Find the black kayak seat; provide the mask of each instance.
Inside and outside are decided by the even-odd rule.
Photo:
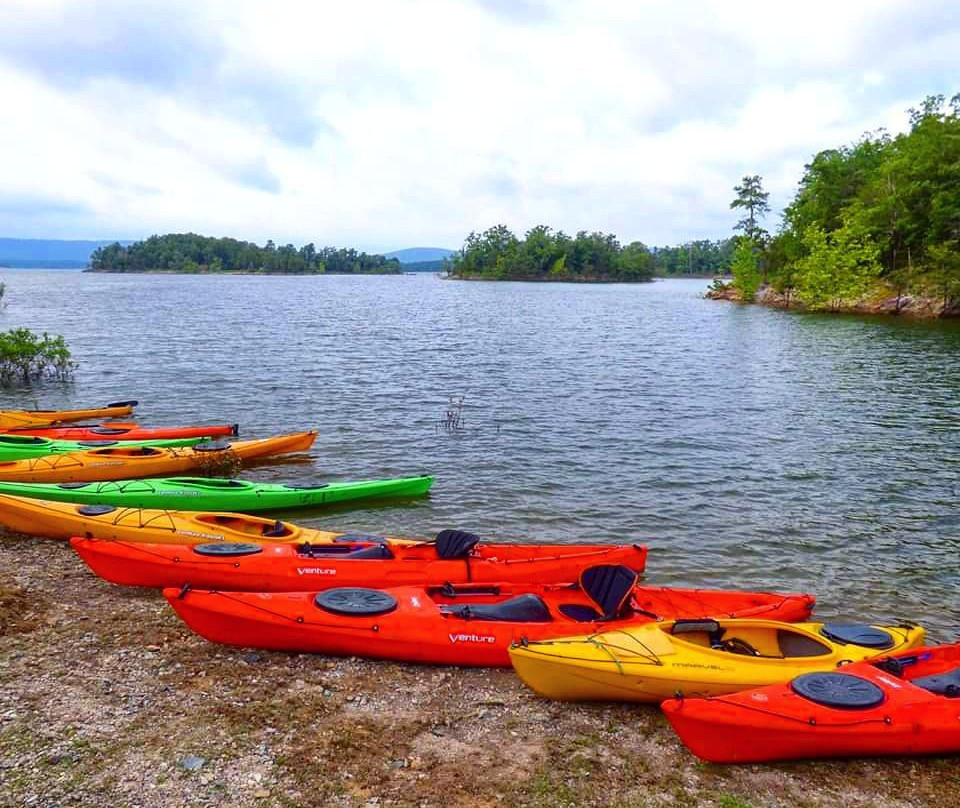
[[[441,611],[445,614],[467,620],[477,620],[511,622],[552,622],[552,617],[547,606],[539,596],[532,594],[523,594],[498,603],[469,604],[469,603],[451,605],[441,607]]]
[[[866,709],[877,706],[883,702],[885,697],[884,692],[878,685],[866,679],[846,673],[816,672],[801,675],[793,680],[790,685],[793,691],[804,698],[827,707],[839,709]]]
[[[436,551],[439,558],[448,559],[454,559],[467,558],[471,552],[480,541],[480,537],[472,533],[460,530],[449,529],[438,532],[435,540]]]
[[[138,400],[127,400],[125,401],[112,402],[106,405],[106,408],[129,407],[134,407],[138,406]]]
[[[922,688],[932,693],[950,698],[960,698],[960,666],[952,670],[939,674],[916,678],[911,680],[911,684]]]
[[[622,616],[628,610],[630,598],[639,579],[637,572],[623,565],[598,565],[585,569],[580,576],[580,585],[584,592],[599,610],[604,620],[613,620]]]
[[[291,532],[282,521],[278,520],[271,526],[264,526],[261,532],[261,536],[270,538],[277,537],[281,537],[287,535]]]
[[[850,644],[868,648],[886,649],[892,647],[895,643],[894,638],[886,631],[865,624],[849,623],[825,623],[821,629],[821,634],[828,639],[841,644]]]
[[[560,613],[573,620],[579,622],[597,622],[603,620],[603,615],[593,607],[582,604],[560,604],[557,608]]]

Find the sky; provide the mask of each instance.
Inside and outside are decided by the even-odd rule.
[[[877,129],[904,130],[907,110],[932,93],[960,93],[960,19],[955,0],[808,0],[804,4],[726,0],[352,0],[348,3],[327,0],[0,0],[0,237],[138,239],[156,233],[189,231],[263,242],[349,246],[376,252],[414,246],[460,247],[467,234],[502,222],[519,234],[540,223],[565,231],[600,230],[653,246],[727,236],[738,216],[729,207],[733,188],[745,174],[762,174],[774,211],[765,224],[773,231],[811,156]]]

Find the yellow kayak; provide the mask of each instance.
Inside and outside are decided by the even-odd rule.
[[[125,447],[121,445],[15,461],[0,461],[0,481],[47,483],[61,483],[118,480],[148,477],[171,476],[204,469],[217,469],[232,462],[307,450],[311,447],[316,437],[315,431],[277,437],[233,442],[211,442],[183,448]]]
[[[229,542],[234,543],[327,544],[333,542],[343,531],[327,532],[260,517],[224,512],[194,512],[68,503],[0,495],[0,524],[15,532],[58,539],[68,539],[75,536],[140,543],[194,545],[204,543]],[[410,540],[390,540],[396,547],[420,543]]]
[[[89,419],[113,419],[130,415],[137,404],[136,400],[109,404],[101,408],[78,410],[14,410],[0,411],[0,430],[22,429],[36,427],[44,427],[67,422],[72,422]]]
[[[510,650],[511,663],[524,682],[541,695],[560,700],[615,700],[656,703],[675,696],[696,697],[715,696],[787,681],[807,672],[832,670],[840,665],[921,646],[926,631],[913,625],[874,626],[846,623],[784,623],[768,620],[724,619],[716,620],[681,620],[647,624],[585,636],[516,644]]]

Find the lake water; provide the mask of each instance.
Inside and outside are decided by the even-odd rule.
[[[240,421],[244,438],[317,427],[320,436],[310,457],[248,470],[246,477],[269,481],[356,479],[432,472],[438,479],[429,499],[288,514],[303,525],[424,537],[453,526],[496,540],[645,542],[651,546],[647,579],[655,583],[805,590],[818,595],[821,615],[924,621],[936,640],[954,639],[960,626],[960,324],[798,314],[700,299],[707,282],[674,280],[641,285],[593,285],[448,282],[429,275],[391,277],[146,276],[2,271],[8,290],[0,328],[21,326],[64,334],[80,364],[74,385],[0,395],[1,406],[91,406],[122,398],[139,398],[138,419],[147,425]],[[464,429],[453,434],[438,428],[450,395],[464,398]]]

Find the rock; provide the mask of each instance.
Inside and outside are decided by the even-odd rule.
[[[241,657],[242,661],[248,664],[254,664],[262,660],[262,655],[258,653],[254,652],[244,653]]]
[[[194,755],[188,755],[181,760],[179,765],[186,771],[196,771],[203,767],[208,762],[204,758]]]
[[[270,793],[267,789],[261,788],[254,791],[253,794],[254,798],[259,799],[265,799],[270,797]]]

